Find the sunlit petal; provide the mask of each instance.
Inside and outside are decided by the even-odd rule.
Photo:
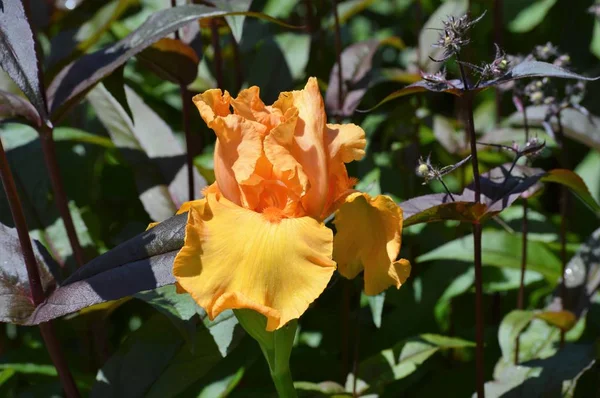
[[[394,285],[398,288],[404,283],[410,274],[411,267],[409,262],[403,259],[396,261],[401,245],[402,221],[402,211],[391,198],[381,195],[374,198],[362,193],[354,193],[347,197],[345,202],[335,214],[335,224],[337,232],[334,241],[334,258],[338,265],[339,273],[348,278],[353,278],[364,269],[365,293],[369,295],[377,295],[390,286]]]
[[[226,309],[245,308],[252,309],[268,317],[267,330],[276,330],[292,319],[298,318],[325,288],[335,268],[335,263],[331,260],[332,246],[332,232],[322,224],[310,217],[269,219],[263,215],[240,207],[222,197],[218,201],[215,195],[208,195],[205,207],[190,207],[184,246],[176,257],[173,271],[178,283],[204,308],[211,319]]]

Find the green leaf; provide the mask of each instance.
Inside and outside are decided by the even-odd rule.
[[[551,8],[555,5],[557,0],[536,0],[535,2],[519,12],[515,19],[511,21],[508,27],[511,32],[518,33],[522,33],[530,31],[540,24],[544,19]]]
[[[576,174],[570,170],[564,169],[555,169],[548,172],[541,180],[544,182],[556,182],[567,187],[594,212],[599,213],[600,211],[600,206],[594,199],[584,181]]]
[[[490,230],[484,230],[482,237],[482,265],[520,269],[522,260],[515,253],[521,253],[521,236],[512,235],[504,231]],[[527,270],[541,273],[550,283],[555,283],[561,276],[561,265],[559,259],[541,242],[528,242]],[[473,262],[473,239],[470,235],[459,239],[448,242],[417,258],[417,262],[422,262],[438,260],[449,260]]]
[[[378,295],[372,296],[366,296],[371,311],[373,322],[377,328],[381,327],[383,311],[384,306],[385,302],[385,291]]]
[[[193,337],[193,342],[186,344],[171,324],[162,315],[156,314],[146,321],[141,328],[132,333],[113,356],[108,360],[98,373],[90,397],[175,397],[204,375],[223,358],[209,330],[200,323]],[[231,349],[236,345],[239,339],[234,339]]]
[[[253,0],[212,0],[212,3],[218,8],[225,11],[230,12],[246,12],[249,10]],[[234,15],[232,16],[225,16],[225,18],[228,23],[234,38],[239,44],[242,38],[243,27],[245,18],[245,15]]]
[[[64,126],[65,127],[56,127],[53,132],[53,137],[56,142],[65,141],[71,141],[75,142],[91,144],[106,148],[115,148],[115,145],[109,138],[102,136],[94,134],[75,128]]]
[[[590,52],[596,56],[598,58],[600,58],[600,21],[596,18],[594,22],[594,27],[592,36],[592,40],[590,44]]]
[[[498,330],[498,339],[504,361],[513,361],[515,356],[515,347],[516,339],[536,315],[533,311],[514,310],[507,315],[503,319]]]
[[[118,102],[103,86],[100,85],[89,94],[88,98],[99,118],[105,126],[116,146],[133,168],[140,199],[151,218],[155,221],[161,221],[172,216],[183,203],[188,200],[187,169],[185,162],[185,152],[171,129],[134,91],[127,87],[125,93],[134,117],[132,121]],[[195,189],[198,193],[205,186],[205,182],[195,168],[193,168]]]
[[[474,347],[474,343],[462,339],[433,334],[424,334],[415,338],[400,342],[392,348],[384,350],[377,354],[361,362],[359,366],[360,372],[359,377],[370,385],[369,391],[376,391],[385,385],[393,381],[401,379],[411,374],[424,362],[440,350],[467,348]]]
[[[597,203],[600,203],[600,151],[595,150],[591,150],[579,164],[575,169],[575,173],[580,176],[589,189],[592,196]]]
[[[449,324],[451,303],[452,299],[466,292],[473,286],[474,280],[474,268],[470,267],[465,273],[453,279],[435,305],[434,312],[436,320],[440,326],[440,330],[448,330]]]
[[[57,372],[55,366],[50,364],[48,365],[43,364],[27,363],[2,363],[0,366],[0,370],[11,370],[16,373],[29,374],[34,374],[48,376],[57,377]]]

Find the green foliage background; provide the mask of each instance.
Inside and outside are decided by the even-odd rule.
[[[470,224],[448,221],[405,227],[401,255],[413,264],[412,276],[403,287],[369,299],[360,293],[362,280],[347,281],[336,274],[326,290],[301,319],[290,365],[300,396],[344,396],[376,394],[383,397],[471,396],[475,388],[473,255]],[[56,124],[54,133],[59,163],[75,225],[89,261],[144,231],[149,223],[175,211],[185,193],[185,180],[175,181],[172,163],[184,165],[183,107],[179,84],[165,79],[166,71],[178,78],[189,75],[189,59],[170,58],[161,67],[160,56],[145,53],[131,58]],[[187,295],[177,295],[171,285],[80,311],[54,322],[62,347],[82,394],[100,397],[258,397],[275,395],[268,369],[257,344],[244,334],[231,312],[211,322]],[[529,200],[529,251],[526,278],[526,311],[516,312],[521,246],[522,208],[519,201],[499,215],[506,226],[489,220],[483,234],[486,396],[599,396],[600,297],[595,284],[587,309],[566,334],[566,345],[559,350],[560,330],[534,316],[548,305],[561,273],[558,186],[547,183],[543,192]],[[215,1],[214,5],[258,12],[299,28],[292,28],[255,16],[219,18],[218,32],[223,73],[223,88],[235,95],[239,89],[258,84],[265,104],[273,101],[281,91],[302,88],[309,76],[317,76],[325,96],[336,59],[335,32],[331,1],[256,0],[251,2]],[[438,182],[423,186],[415,171],[418,157],[430,154],[435,165],[454,164],[469,154],[463,138],[462,101],[448,94],[425,93],[390,101],[370,112],[355,112],[343,119],[363,126],[368,138],[367,157],[349,168],[349,173],[360,179],[359,189],[390,195],[398,202],[444,189]],[[357,108],[364,111],[419,77],[415,59],[426,60],[438,33],[422,26],[439,27],[448,10],[466,9],[467,1],[401,0],[377,1],[353,0],[339,2],[342,48],[371,39],[399,38],[380,45],[372,58],[349,52],[348,70],[372,62],[365,79],[368,89]],[[587,11],[592,1],[471,0],[472,15],[488,14],[474,27],[465,57],[474,64],[493,60],[495,40],[509,54],[526,54],[549,40],[571,55],[574,71],[590,76],[600,75],[600,21]],[[67,63],[126,37],[152,14],[171,6],[163,0],[82,0],[73,11],[42,1],[31,1],[32,17],[41,49],[47,87]],[[61,267],[52,270],[60,281],[77,266],[55,205],[38,135],[33,128],[6,117],[0,125],[0,135],[15,176],[32,236],[41,242]],[[37,328],[6,323],[0,326],[0,397],[58,396],[63,393]],[[575,115],[566,124],[569,165],[582,177],[596,202],[600,201],[600,128]],[[508,144],[522,139],[523,129],[510,121],[515,110],[508,92],[503,95],[497,109],[494,89],[476,96],[475,125],[482,140]],[[591,262],[581,251],[592,251],[597,259],[600,248],[599,223],[595,213],[572,196],[568,216],[568,257],[581,262]],[[214,180],[212,159],[215,137],[193,109],[190,114],[197,188]],[[192,94],[216,87],[215,52],[208,23],[203,19],[200,25],[199,65],[193,67],[188,89]],[[559,167],[556,143],[543,131],[540,120],[531,124],[548,146],[532,165],[547,170]],[[483,172],[512,160],[511,154],[489,147],[479,147]],[[457,192],[473,178],[466,166],[444,178],[451,191]],[[592,81],[583,104],[593,114],[600,114],[600,92]],[[0,223],[14,227],[5,197],[0,193]],[[23,96],[9,76],[0,76],[0,89]],[[514,338],[521,331],[521,367],[513,366]],[[149,187],[157,190],[151,199],[139,194]],[[450,63],[448,73],[457,76],[456,66]],[[11,285],[4,273],[2,284]]]

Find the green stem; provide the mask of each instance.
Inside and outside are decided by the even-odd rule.
[[[288,367],[286,363],[286,367],[271,371],[271,376],[278,394],[282,398],[296,398],[297,396],[296,390],[295,390],[289,366]]]

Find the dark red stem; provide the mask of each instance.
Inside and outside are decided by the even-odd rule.
[[[343,88],[344,86],[343,82],[342,63],[341,61],[342,45],[340,28],[337,1],[338,0],[333,0],[333,8],[335,27],[335,40],[336,54],[338,69],[337,67],[338,87],[338,114],[337,118],[341,120],[341,113],[343,108],[344,96]]]
[[[45,300],[45,296],[39,272],[31,243],[25,218],[14,180],[1,139],[0,140],[0,175],[15,225],[20,243],[28,276],[29,285],[34,305],[37,306]],[[72,376],[62,353],[51,323],[43,323],[39,325],[43,339],[53,362],[56,368],[62,385],[68,398],[76,398],[80,396]]]
[[[523,208],[522,231],[521,267],[520,282],[517,303],[517,309],[522,310],[524,307],[524,279],[526,271],[527,263],[528,230],[528,203],[527,199],[523,199]],[[529,128],[526,107],[523,107],[523,117],[525,133],[525,142],[528,142],[529,138]],[[515,365],[519,363],[520,339],[518,335],[515,344],[515,356],[514,361]]]
[[[55,202],[65,227],[69,242],[72,248],[74,257],[78,266],[82,266],[85,262],[85,256],[77,235],[68,205],[68,199],[65,192],[62,178],[60,174],[59,166],[57,161],[55,144],[53,140],[53,128],[43,124],[39,132],[46,167],[49,174],[51,184],[54,195]]]
[[[567,187],[563,185],[561,188],[559,204],[560,208],[561,223],[560,224],[560,246],[561,244],[560,254],[562,266],[562,271],[561,286],[560,290],[562,306],[565,307],[566,295],[567,291],[564,279],[567,263],[566,238],[568,225],[567,225],[569,194]],[[569,168],[567,154],[564,145],[564,134],[560,109],[556,115],[557,119],[557,130],[555,134],[560,153],[559,158],[559,163],[562,168]],[[565,341],[565,330],[561,328],[560,347],[563,348]]]
[[[213,18],[210,21],[212,44],[214,52],[214,62],[215,76],[217,81],[217,85],[219,88],[223,88],[223,83],[222,56],[221,52],[220,39],[218,29],[217,20]]]

